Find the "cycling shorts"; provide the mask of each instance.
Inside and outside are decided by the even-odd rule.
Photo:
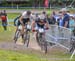
[[[24,26],[27,22],[30,22],[30,19],[28,18],[22,19],[23,21]]]

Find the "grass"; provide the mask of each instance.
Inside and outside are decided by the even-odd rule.
[[[0,50],[0,61],[48,61],[46,60],[40,60],[42,59],[37,57],[37,56],[25,53],[14,52],[12,51],[4,50]]]
[[[72,60],[69,59],[70,55],[71,54],[63,54],[59,52],[57,54],[56,51],[53,55],[53,53],[49,55],[46,55],[43,53],[44,54],[40,53],[35,53],[33,50],[32,52],[28,51],[27,52],[25,51],[26,52],[21,52],[8,50],[0,50],[0,61],[75,61],[75,57],[74,59],[75,55]],[[55,55],[55,53],[56,53],[56,54]]]
[[[8,14],[8,19],[14,19],[21,14],[19,13],[8,13],[7,16]]]
[[[14,26],[8,26],[7,31],[4,31],[3,27],[1,25],[0,28],[0,41],[12,41],[14,36],[15,28]]]

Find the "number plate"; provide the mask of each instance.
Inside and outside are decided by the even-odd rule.
[[[40,28],[39,31],[41,33],[45,32],[44,31],[44,29]]]
[[[20,30],[22,30],[22,26],[21,25],[17,28]]]
[[[31,29],[31,26],[29,25],[27,25],[27,29]]]

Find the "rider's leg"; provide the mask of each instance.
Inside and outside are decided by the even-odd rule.
[[[16,32],[17,32],[19,25],[20,27],[20,22],[18,22],[16,26]]]
[[[16,33],[18,30],[19,25],[20,27],[20,22],[18,22],[16,26],[16,29],[14,39],[15,41]]]
[[[15,40],[17,29],[18,31],[18,26],[16,26],[16,29],[14,39]]]
[[[24,33],[24,26],[22,26],[21,35],[25,34]]]

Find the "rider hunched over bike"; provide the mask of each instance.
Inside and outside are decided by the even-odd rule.
[[[14,19],[14,25],[16,26],[16,30],[14,38],[15,41],[16,33],[19,29],[22,37],[23,37],[24,31],[25,28],[27,23],[30,22],[31,15],[31,11],[26,11],[24,12],[19,16]]]
[[[19,20],[22,26],[22,35],[24,32],[25,24],[29,22],[30,22],[31,15],[32,17],[31,11],[26,11],[24,12],[23,12]]]
[[[49,27],[46,17],[47,16],[43,13],[39,15],[37,20],[33,21],[32,24],[32,31],[34,32],[35,30],[35,38],[38,44],[41,48],[42,51],[46,53],[47,53],[47,43],[45,37],[45,29],[46,31]]]
[[[31,15],[31,11],[26,11],[24,12],[20,15],[15,18],[14,21],[14,26],[18,26],[17,27],[21,25],[23,25],[28,22],[30,22]]]
[[[37,37],[37,30],[40,28],[47,29],[49,29],[49,27],[48,23],[46,19],[46,12],[43,11],[39,16],[38,14],[38,19],[32,22],[32,31],[35,32],[36,32],[35,36],[36,35]]]

